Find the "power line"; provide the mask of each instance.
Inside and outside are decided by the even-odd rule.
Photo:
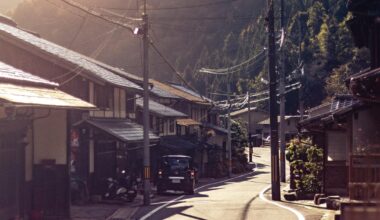
[[[49,0],[44,0],[57,8],[68,11],[69,12],[72,14],[82,18],[83,18],[85,17],[71,10],[64,7],[63,6],[56,3],[53,3],[53,2]]]
[[[265,48],[255,56],[247,59],[239,64],[226,68],[215,69],[203,68],[200,69],[199,72],[211,74],[218,75],[224,75],[239,71],[242,70],[237,68],[241,68],[245,65],[247,65],[252,61],[257,61],[256,59],[260,58],[260,56],[264,55],[266,50]]]
[[[182,21],[214,21],[231,19],[240,20],[250,20],[255,19],[258,17],[256,16],[249,15],[245,16],[237,15],[239,16],[224,16],[206,17],[185,17],[167,16],[154,16],[153,18],[154,20],[158,19],[158,20],[177,21],[175,22]]]
[[[145,9],[148,11],[169,10],[188,9],[194,8],[205,7],[215,6],[223,4],[231,3],[237,0],[223,0],[221,1],[215,1],[213,2],[200,4],[194,5],[181,6],[171,7],[152,8],[148,9],[150,8]],[[138,7],[134,8],[130,8],[112,7],[102,7],[100,8],[114,10],[133,11],[140,10]]]
[[[134,30],[135,32],[136,27],[141,26],[141,24],[140,23],[136,24],[130,24],[116,20],[114,18],[100,14],[100,13],[90,9],[78,3],[71,0],[62,0],[62,1],[71,6],[77,9],[93,16],[107,22],[127,29],[133,32]]]
[[[168,60],[160,51],[156,46],[150,39],[149,42],[152,47],[155,51],[167,64],[181,81],[189,88],[195,91],[197,91],[194,87],[189,84],[184,78],[176,69]],[[205,99],[201,94],[200,96],[204,101]]]

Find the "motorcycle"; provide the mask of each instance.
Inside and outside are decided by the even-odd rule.
[[[108,200],[119,200],[123,202],[132,202],[135,198],[137,195],[137,186],[132,180],[130,176],[126,175],[126,173],[124,169],[121,173],[120,177],[117,179],[110,177],[106,179],[107,184],[107,188],[106,191],[103,196],[103,199]]]

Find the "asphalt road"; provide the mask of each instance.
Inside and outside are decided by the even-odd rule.
[[[150,219],[148,220],[165,219],[175,220],[182,219],[196,219],[201,220],[205,219],[226,220],[250,219],[255,220],[267,219],[298,220],[297,216],[289,210],[279,207],[260,198],[260,194],[270,183],[270,156],[269,148],[257,148],[254,153],[258,156],[254,157],[258,168],[253,172],[231,180],[206,186],[200,189],[192,196],[175,195],[171,194],[164,196],[156,206],[152,206],[148,209],[139,210],[134,217],[137,219]]]

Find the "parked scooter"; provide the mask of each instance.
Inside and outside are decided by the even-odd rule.
[[[126,174],[125,170],[124,169],[121,173],[120,177],[118,179],[110,178],[112,177],[107,178],[107,187],[106,191],[103,196],[103,199],[108,200],[119,200],[125,202],[132,202],[135,198],[137,195],[137,186],[131,178],[131,177]]]

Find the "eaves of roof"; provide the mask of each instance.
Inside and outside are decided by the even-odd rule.
[[[10,82],[14,82],[18,84],[23,84],[21,85],[29,84],[38,85],[48,87],[58,87],[58,84],[56,83],[31,74],[19,69],[4,63],[0,61],[0,78],[2,82],[8,81]]]
[[[207,100],[200,98],[202,97],[195,96],[191,94],[169,85],[158,81],[156,80],[151,79],[150,82],[154,85],[152,86],[156,86],[165,91],[181,98],[187,101],[192,102],[197,104],[206,105],[211,105],[212,103],[207,101]]]
[[[0,38],[31,52],[36,55],[57,63],[59,65],[67,69],[73,70],[77,69],[76,73],[99,83],[108,83],[118,87],[137,90],[142,90],[142,88],[136,84],[114,73],[99,65],[100,61],[96,65],[93,60],[93,59],[78,53],[41,38],[21,29],[2,23],[0,23]]]
[[[169,107],[156,102],[152,100],[149,100],[149,111],[153,114],[163,117],[179,118],[183,118],[188,116],[187,115],[183,113]],[[140,108],[142,109],[144,105],[143,102],[143,100],[141,98],[136,100],[136,105]]]

